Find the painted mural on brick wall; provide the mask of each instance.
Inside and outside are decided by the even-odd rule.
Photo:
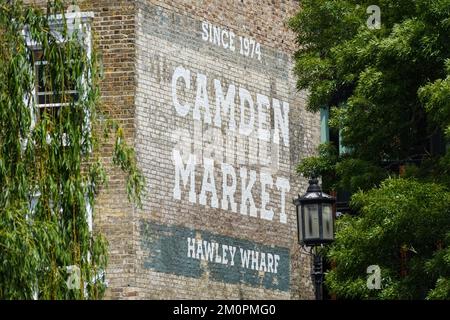
[[[281,141],[289,148],[289,104],[261,93],[251,93],[244,87],[230,83],[224,94],[224,89],[220,80],[210,79],[204,74],[199,73],[194,75],[196,80],[195,87],[191,86],[191,71],[179,65],[172,75],[172,101],[178,117],[192,117],[199,126],[205,124],[209,125],[209,129],[201,134],[196,135],[196,129],[190,140],[182,140],[173,148],[172,155],[174,170],[174,182],[173,197],[177,200],[185,199],[190,202],[234,212],[271,221],[274,221],[275,209],[267,208],[271,189],[276,188],[281,192],[281,199],[276,212],[280,223],[286,223],[285,202],[286,192],[290,190],[289,180],[285,177],[279,176],[274,178],[270,172],[252,170],[240,163],[234,156],[235,148],[245,147],[246,138],[252,138],[257,149],[267,151],[267,144],[279,145]],[[180,91],[193,90],[195,94],[195,101],[180,102]],[[195,189],[195,170],[201,171],[201,187],[199,195]],[[214,169],[219,165],[222,178],[222,185],[216,185]],[[267,114],[269,110],[273,110],[275,127],[271,132]],[[189,133],[185,135],[182,128],[173,133],[173,138],[189,137]],[[256,195],[253,188],[256,183],[260,183],[261,193]],[[257,208],[253,196],[260,196],[261,207]],[[213,82],[214,92],[208,92],[208,81]],[[202,148],[191,153],[191,145],[198,145]],[[211,103],[215,99],[215,114],[211,115]],[[236,200],[236,189],[241,189],[241,198]],[[240,111],[236,113],[235,102],[237,96]],[[204,142],[207,142],[208,153],[204,153]],[[255,159],[260,162],[263,155],[259,154]],[[241,178],[238,186],[237,174]],[[184,86],[182,90],[177,87]],[[210,200],[206,201],[209,194]],[[185,192],[182,198],[183,188]],[[225,154],[225,159],[221,156]]]
[[[148,249],[149,254],[144,261],[144,266],[158,271],[197,278],[205,277],[214,281],[221,281],[233,284],[241,283],[252,286],[261,286],[268,289],[274,289],[285,291],[289,290],[289,266],[286,262],[289,258],[289,249],[267,246],[240,239],[236,239],[200,230],[194,230],[179,226],[168,226],[143,221],[140,226],[143,237],[143,247]],[[208,269],[203,266],[209,264]]]
[[[154,193],[148,205],[148,212],[165,212],[156,219],[142,218],[140,226],[141,246],[146,255],[143,260],[144,268],[192,278],[201,278],[207,276],[208,280],[288,291],[290,278],[290,256],[288,247],[274,245],[278,240],[273,238],[270,245],[256,241],[249,241],[244,233],[239,237],[230,237],[207,229],[216,228],[214,214],[218,221],[239,220],[238,229],[262,223],[273,232],[285,232],[295,221],[286,208],[290,190],[290,133],[289,128],[290,102],[285,57],[272,49],[266,48],[247,34],[208,21],[179,15],[151,5],[139,13],[146,22],[139,31],[143,34],[139,57],[144,63],[138,65],[138,129],[138,139],[142,140],[141,158],[152,165],[148,170]],[[206,218],[193,227],[188,215],[195,211],[196,219],[203,211]]]

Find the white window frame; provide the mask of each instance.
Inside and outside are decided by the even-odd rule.
[[[82,40],[87,52],[87,57],[90,61],[92,54],[92,23],[94,16],[94,12],[81,12],[77,13],[66,13],[65,16],[66,21],[69,20],[80,19],[76,29],[72,27],[68,28],[70,32],[78,31],[82,37]],[[37,95],[36,80],[32,85],[34,89],[31,97],[23,97],[26,104],[31,98],[31,104],[37,108],[32,108],[32,128],[34,127],[37,120],[36,110],[40,108],[64,107],[69,105],[69,103],[57,103],[39,104],[39,100]],[[62,22],[63,16],[59,14],[50,19],[54,21],[50,25],[53,33],[60,43],[65,41],[56,29],[63,26]],[[23,34],[26,40],[27,47],[33,52],[41,49],[41,45],[29,37],[29,33],[28,35],[24,29]],[[86,126],[87,127],[82,129],[90,131],[89,115],[87,115]],[[43,62],[36,61],[33,66],[33,73],[37,76],[35,73],[35,65]],[[67,92],[70,93],[76,93],[75,89]],[[82,81],[86,85],[86,80],[83,76]],[[51,92],[43,92],[44,94]],[[45,60],[44,63],[48,63]],[[79,98],[83,100],[83,97]]]

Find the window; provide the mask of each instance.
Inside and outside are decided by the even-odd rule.
[[[27,44],[32,53],[32,62],[35,81],[34,86],[33,97],[30,97],[36,107],[36,113],[33,113],[33,122],[39,121],[46,115],[56,120],[60,114],[61,108],[70,106],[71,102],[76,102],[80,97],[76,89],[77,84],[75,80],[65,76],[64,83],[64,92],[54,92],[50,79],[51,67],[48,62],[44,58],[42,48],[39,43],[35,42],[25,29],[24,34],[27,40]],[[79,17],[74,13],[65,14],[66,20],[81,19],[75,30],[68,22],[68,28],[73,32],[77,30],[79,34],[79,38],[85,47],[89,58],[91,51],[92,42],[91,31],[91,22],[94,16],[93,12],[79,13]],[[52,31],[60,43],[66,40],[61,36],[59,36],[58,29],[62,27],[62,15],[56,15],[51,25]],[[67,61],[67,68],[71,67],[71,61]],[[86,79],[81,79],[83,83]]]
[[[327,108],[322,108],[320,109],[321,129],[321,143],[325,143],[330,142],[329,123],[329,109]]]
[[[36,115],[38,119],[42,118],[46,113],[53,118],[57,118],[62,107],[69,106],[71,102],[76,102],[79,98],[78,92],[76,90],[76,83],[65,78],[65,90],[64,94],[61,92],[53,92],[50,80],[50,70],[48,62],[44,59],[42,50],[38,49],[39,50],[33,50],[33,61],[35,80],[34,100],[38,108],[38,114]]]
[[[76,84],[66,78],[64,86],[66,88],[64,96],[60,95],[55,95],[51,88],[49,77],[49,67],[48,62],[43,59],[43,54],[42,50],[35,50],[33,53],[34,65],[34,69],[36,81],[35,86],[35,92],[36,102],[39,107],[43,108],[55,106],[61,106],[68,105],[72,101],[78,101],[78,95],[76,89]]]

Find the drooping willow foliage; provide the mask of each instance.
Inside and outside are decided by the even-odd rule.
[[[59,1],[51,2],[44,10],[15,1],[0,0],[0,299],[99,299],[104,294],[107,259],[107,242],[102,235],[90,230],[89,216],[94,207],[95,197],[99,189],[107,180],[107,174],[100,160],[99,147],[105,139],[115,139],[113,161],[126,173],[128,197],[139,205],[144,185],[143,177],[137,168],[134,152],[125,142],[121,128],[104,118],[100,112],[99,73],[99,64],[94,51],[88,50],[84,30],[75,31],[68,28],[64,15],[64,5]],[[51,103],[59,103],[60,107],[41,107],[36,96],[36,83],[43,92],[50,92],[49,98]],[[67,283],[71,275],[70,266],[79,267],[80,275],[79,288],[70,287]],[[45,71],[39,76],[35,65],[38,60],[45,61]],[[109,138],[109,132],[116,134]]]

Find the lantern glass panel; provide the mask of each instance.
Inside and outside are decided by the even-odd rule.
[[[322,211],[323,232],[323,238],[327,240],[333,240],[334,238],[333,226],[333,222],[332,205],[330,204],[323,204]]]
[[[305,239],[310,239],[319,238],[320,234],[319,233],[319,220],[318,205],[316,204],[306,204],[304,208],[305,220]]]
[[[298,233],[298,237],[299,243],[301,243],[303,239],[302,228],[301,212],[301,208],[299,204],[297,207],[297,222],[298,226],[297,227]]]

